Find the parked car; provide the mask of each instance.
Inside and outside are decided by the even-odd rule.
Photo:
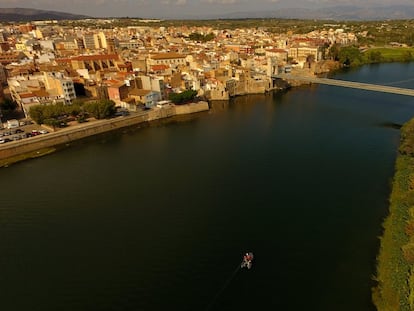
[[[41,134],[46,134],[49,132],[47,130],[43,130],[43,129],[38,132]]]

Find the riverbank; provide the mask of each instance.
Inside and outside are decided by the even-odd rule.
[[[210,110],[207,102],[201,100],[201,102],[182,105],[172,105],[168,107],[160,108],[154,108],[148,111],[138,113],[134,113],[128,116],[122,116],[110,119],[102,120],[96,120],[85,123],[73,125],[45,135],[40,135],[22,140],[10,142],[0,146],[0,167],[6,167],[14,163],[48,154],[55,150],[55,146],[67,144],[73,141],[119,129],[157,120],[169,118],[176,116],[186,115]]]
[[[414,118],[403,126],[401,130],[401,138],[398,157],[397,157],[390,201],[389,214],[383,223],[384,231],[381,239],[381,243],[377,265],[377,274],[375,278],[377,285],[373,290],[373,301],[378,311],[385,311],[414,310],[414,257]]]

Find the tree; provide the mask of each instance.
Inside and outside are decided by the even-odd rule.
[[[49,118],[44,120],[44,124],[48,125],[53,127],[54,130],[56,127],[62,127],[60,126],[63,122],[64,125],[66,123],[63,121],[58,120],[53,118]]]
[[[358,48],[354,46],[348,46],[340,49],[338,53],[338,60],[343,64],[346,66],[357,66],[364,62],[363,60],[363,56]]]
[[[208,33],[210,34],[205,35],[198,33],[192,33],[189,35],[189,39],[193,41],[206,42],[213,40],[215,37],[216,36],[212,33]]]
[[[380,51],[371,51],[368,56],[369,61],[373,63],[377,63],[381,62],[382,59],[382,55]]]
[[[32,120],[33,119],[39,125],[44,123],[44,120],[43,107],[39,105],[37,105],[32,107],[31,107],[29,111],[29,114]]]
[[[63,108],[65,108],[65,113],[70,115],[74,117],[75,117],[80,114],[82,110],[81,103],[77,102],[75,102],[70,105],[67,105]]]
[[[177,104],[181,104],[189,102],[195,98],[197,94],[197,91],[191,90],[187,90],[180,93],[171,93],[169,94],[169,98],[173,103]]]
[[[311,68],[312,65],[315,61],[315,56],[313,54],[309,54],[306,59],[306,63],[307,63],[309,68]]]
[[[331,59],[335,61],[338,61],[339,59],[339,46],[337,44],[333,44],[329,49],[329,53],[328,54]]]
[[[3,100],[4,101],[0,103],[0,109],[4,111],[11,111],[17,108],[17,104],[16,102],[11,100],[7,98]]]
[[[115,103],[111,100],[104,100],[100,102],[98,106],[101,118],[107,118],[113,116],[116,110],[115,105]]]
[[[115,108],[115,103],[111,100],[102,100],[100,101],[95,101],[93,102],[85,103],[84,107],[85,111],[97,119],[101,119],[110,117],[111,116],[115,113],[116,109]]]
[[[413,58],[412,53],[410,51],[406,51],[405,53],[404,51],[403,57],[403,61],[407,62],[412,60]]]

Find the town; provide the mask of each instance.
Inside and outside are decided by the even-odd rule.
[[[414,20],[360,21],[251,19],[217,20],[174,20],[127,18],[91,18],[83,16],[79,19],[0,21],[0,166],[7,176],[2,186],[2,258],[4,266],[3,310],[30,310],[34,305],[43,310],[95,310],[110,309],[141,310],[184,309],[193,310],[234,309],[333,310],[339,306],[346,310],[393,310],[414,310],[414,191],[414,119],[403,125],[413,114]]]
[[[271,34],[259,29],[218,30],[211,27],[156,27],[156,21],[148,25],[105,29],[82,27],[59,26],[57,21],[40,21],[24,24],[3,26],[0,33],[0,82],[9,88],[11,98],[21,107],[28,118],[31,106],[61,103],[68,104],[79,98],[105,98],[114,101],[116,105],[132,111],[154,107],[158,101],[169,100],[169,93],[179,93],[185,90],[196,90],[198,96],[211,100],[227,100],[232,96],[254,93],[261,93],[276,88],[271,78],[273,74],[292,70],[292,67],[316,69],[315,64],[325,59],[326,49],[333,43],[350,44],[356,42],[356,36],[339,28],[312,32],[306,35]],[[111,20],[95,20],[94,23],[110,24]]]
[[[208,102],[226,100],[236,96],[263,93],[286,88],[292,84],[277,77],[284,73],[310,77],[327,72],[339,66],[331,50],[338,46],[354,46],[359,39],[367,36],[368,31],[352,32],[345,25],[328,23],[319,24],[310,31],[305,33],[271,31],[259,25],[228,27],[211,23],[192,25],[188,23],[168,25],[159,20],[86,19],[79,21],[64,21],[50,20],[19,23],[2,23],[0,29],[0,102],[3,102],[2,122],[4,130],[0,132],[0,144],[11,142],[45,133],[52,133],[67,127],[73,129],[82,123],[115,116],[139,115],[139,122],[143,121],[142,115],[147,115],[146,121],[183,114],[208,110]],[[94,113],[94,103],[102,103],[104,112]],[[181,107],[190,103],[194,105],[190,109]],[[16,132],[16,127],[31,125]],[[9,112],[15,107],[14,113]]]

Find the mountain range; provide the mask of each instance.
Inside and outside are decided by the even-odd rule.
[[[298,19],[341,20],[383,20],[414,19],[414,5],[398,5],[367,7],[363,7],[351,5],[345,6],[338,6],[314,9],[306,8],[281,8],[276,10],[266,11],[260,11],[238,12],[216,15],[205,15],[201,16],[193,15],[180,16],[178,19],[236,19],[259,18],[275,18]],[[0,8],[0,21],[21,21],[44,20],[72,20],[92,18],[89,16],[53,11],[41,10],[25,8]]]
[[[414,18],[414,6],[408,5],[381,6],[373,7],[363,7],[348,5],[350,6],[338,6],[314,9],[304,8],[282,8],[273,11],[251,12],[240,12],[224,15],[222,18],[291,18],[297,19],[342,20],[386,20],[409,19]]]
[[[27,8],[0,8],[0,21],[24,21],[47,20],[74,20],[88,18],[87,16],[67,13],[55,11],[42,10]]]

